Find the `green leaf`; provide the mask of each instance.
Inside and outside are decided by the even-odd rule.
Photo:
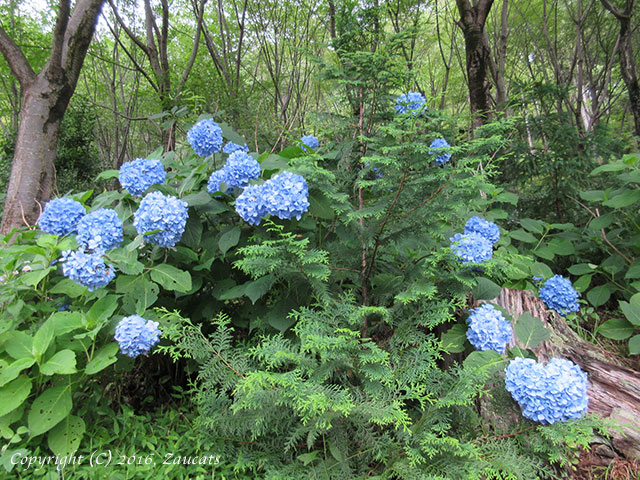
[[[118,303],[119,295],[107,294],[94,303],[86,314],[87,315],[89,329],[111,318],[113,314],[118,307]]]
[[[640,278],[640,260],[636,260],[629,268],[625,275],[624,279],[635,279]]]
[[[35,362],[35,358],[21,358],[11,363],[0,370],[0,387],[5,385],[16,378],[23,370],[32,366]]]
[[[48,319],[53,324],[55,336],[60,336],[81,328],[86,328],[87,324],[83,313],[79,312],[56,312]]]
[[[127,275],[138,275],[142,273],[144,269],[144,265],[138,261],[138,253],[136,249],[131,250],[126,248],[120,248],[110,251],[108,255],[110,260],[114,262],[118,270]]]
[[[0,417],[5,415],[17,408],[25,401],[31,392],[32,385],[32,381],[27,375],[22,375],[10,383],[0,388]]]
[[[137,315],[141,315],[157,301],[159,293],[159,288],[157,284],[149,280],[146,279],[136,284],[136,289],[133,295],[127,295],[126,299],[130,303],[135,303],[134,309]]]
[[[607,321],[598,327],[597,332],[607,338],[615,340],[623,340],[629,338],[633,334],[635,327],[624,318],[614,318]]]
[[[32,358],[33,356],[32,352],[33,348],[33,337],[22,331],[10,331],[5,334],[5,339],[4,346],[8,355],[15,359],[25,358]]]
[[[28,425],[31,436],[36,436],[48,431],[60,422],[70,413],[72,406],[72,399],[70,385],[60,385],[46,389],[40,396],[34,400],[28,415]]]
[[[213,201],[214,201],[212,197],[208,192],[204,191],[200,191],[200,192],[192,194],[187,195],[181,199],[187,203],[189,207],[197,207],[206,205]]]
[[[49,447],[54,454],[61,457],[73,454],[78,448],[82,438],[86,430],[85,422],[79,417],[73,415],[69,415],[49,432],[47,441]]]
[[[579,195],[583,200],[590,201],[602,201],[605,197],[605,192],[602,190],[594,190],[590,191],[584,191],[579,193]]]
[[[536,276],[541,277],[545,279],[551,278],[553,276],[553,272],[550,267],[545,264],[540,262],[535,262],[537,263],[532,264],[530,268],[531,276]]]
[[[555,238],[549,242],[549,248],[557,255],[565,256],[575,253],[575,248],[570,240],[564,239]]]
[[[237,133],[235,131],[231,126],[224,122],[217,122],[222,131],[223,136],[225,139],[242,146],[247,143],[245,139]]]
[[[268,292],[275,281],[276,277],[270,274],[253,281],[246,283],[245,286],[244,294],[248,296],[254,305],[258,299]]]
[[[35,270],[30,272],[24,273],[20,276],[21,281],[25,284],[35,287],[55,268],[53,267],[48,267],[44,269]]]
[[[466,336],[467,326],[460,324],[456,324],[447,331],[442,334],[441,341],[442,349],[450,353],[460,353],[464,351],[467,338]]]
[[[50,293],[55,294],[61,294],[69,296],[71,298],[76,298],[88,292],[88,288],[77,283],[67,278],[61,280],[49,290]]]
[[[107,179],[118,178],[119,176],[120,171],[111,169],[112,170],[106,170],[102,172],[97,176],[95,180],[97,181],[103,179]]]
[[[160,264],[152,268],[150,273],[152,279],[166,289],[181,292],[188,292],[192,286],[190,273],[179,269],[169,264]]]
[[[225,255],[228,250],[238,244],[240,238],[241,230],[237,225],[232,228],[221,235],[218,243],[221,251],[222,255]]]
[[[555,253],[552,249],[547,246],[543,245],[534,250],[533,251],[534,254],[539,257],[550,261],[554,259],[555,255]]]
[[[316,450],[309,453],[302,454],[297,456],[297,459],[301,461],[305,467],[306,466],[307,466],[314,461],[315,461],[319,453],[319,450]]]
[[[501,293],[502,288],[489,279],[481,277],[477,279],[477,284],[473,288],[472,293],[475,300],[491,300],[497,297]]]
[[[582,275],[590,273],[594,272],[593,271],[593,269],[590,264],[577,264],[568,268],[568,272],[572,274],[573,275]]]
[[[608,301],[611,295],[611,291],[607,283],[604,285],[595,287],[588,291],[586,296],[589,301],[594,307],[598,307],[602,305]]]
[[[520,315],[514,327],[515,334],[519,341],[523,344],[523,348],[535,348],[542,342],[548,339],[550,335],[549,330],[545,327],[543,322],[539,318],[535,317],[528,312],[525,312]]]
[[[117,361],[116,355],[119,349],[118,343],[113,342],[104,346],[96,352],[92,359],[87,364],[85,368],[85,373],[88,375],[92,375],[101,371]]]
[[[640,306],[635,304],[624,301],[619,301],[620,308],[629,322],[636,326],[640,326]]]
[[[588,228],[593,231],[600,232],[600,230],[605,229],[615,221],[615,216],[611,213],[607,213],[609,214],[602,215],[595,218],[588,224]]]
[[[203,230],[203,224],[198,215],[190,215],[188,218],[184,233],[181,238],[181,242],[193,249],[199,249],[202,238]]]
[[[319,194],[315,195],[310,195],[309,200],[310,204],[309,211],[313,216],[324,219],[331,220],[335,217],[335,214],[330,201],[323,195]]]
[[[519,198],[518,195],[514,194],[515,193],[507,192],[506,191],[501,193],[494,198],[494,201],[498,202],[509,203],[516,206]]]
[[[40,371],[43,375],[66,374],[71,374],[76,373],[76,357],[74,352],[68,349],[64,349],[56,353],[44,364],[40,367]]]
[[[221,292],[216,298],[220,300],[229,300],[239,298],[244,295],[246,283],[244,284],[234,286]]]
[[[33,338],[32,351],[33,355],[38,359],[45,353],[51,342],[52,338],[53,340],[54,332],[53,323],[48,320],[43,323],[35,334]]]
[[[531,232],[538,234],[542,234],[544,231],[544,223],[541,221],[528,218],[524,218],[519,221],[522,227]]]
[[[465,369],[482,370],[488,373],[504,369],[506,365],[506,358],[493,350],[487,350],[485,351],[475,351],[469,354],[463,363]]]
[[[640,190],[634,189],[636,190],[625,190],[621,193],[613,197],[608,200],[603,202],[603,205],[613,208],[624,208],[634,204],[640,200]]]
[[[267,311],[265,317],[269,325],[283,333],[293,325],[296,323],[296,318],[292,315],[288,315],[292,310],[296,308],[297,304],[290,300],[286,299],[281,299],[273,304],[275,305]]]
[[[621,162],[612,162],[598,167],[593,170],[589,175],[595,175],[604,172],[615,172],[625,170],[631,167]]]
[[[537,239],[530,233],[522,229],[519,229],[512,231],[508,234],[511,238],[527,243],[533,243],[537,242]]]
[[[589,287],[593,274],[587,274],[580,277],[575,281],[573,285],[576,290],[577,291],[581,293],[585,291]]]
[[[633,336],[629,341],[629,354],[632,355],[639,355],[640,353],[640,334]]]
[[[263,170],[286,170],[289,166],[287,159],[276,154],[271,154],[265,159],[260,162]]]

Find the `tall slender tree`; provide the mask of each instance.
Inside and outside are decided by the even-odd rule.
[[[78,0],[71,12],[71,0],[60,0],[52,40],[50,57],[40,72],[35,72],[20,48],[0,24],[0,50],[21,86],[22,104],[17,139],[0,231],[7,234],[15,226],[35,223],[40,213],[40,206],[51,197],[54,184],[57,144],[62,120],[76,86],[84,60],[95,30],[95,26],[104,0]]]

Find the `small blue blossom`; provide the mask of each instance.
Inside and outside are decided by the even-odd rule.
[[[224,169],[220,169],[213,172],[210,177],[208,181],[207,187],[207,191],[211,194],[213,194],[217,192],[222,191],[221,186],[221,182],[227,183],[226,177]],[[223,193],[229,193],[231,189],[227,188]],[[216,198],[221,198],[221,196],[216,196]]]
[[[535,285],[538,285],[543,279],[543,277],[541,276],[534,276],[533,275],[532,280]]]
[[[450,160],[451,154],[447,152],[450,147],[449,143],[443,138],[439,138],[432,141],[430,147],[429,154],[433,156],[437,155],[434,160],[436,164],[440,166],[446,163]]]
[[[547,307],[555,310],[562,315],[565,316],[572,312],[578,312],[580,307],[578,302],[579,294],[573,287],[571,281],[559,275],[555,275],[544,283],[542,287],[539,291],[539,298],[544,302]]]
[[[485,262],[491,259],[493,251],[493,246],[490,241],[477,233],[463,234],[458,233],[449,239],[452,242],[450,247],[455,256],[463,263],[480,263]]]
[[[556,422],[579,418],[587,411],[588,403],[587,387],[588,388],[587,374],[572,362],[564,359],[555,358],[550,360],[546,366],[532,359],[519,357],[511,361],[506,369],[505,384],[507,390],[521,407],[525,418],[545,424],[551,424]]]
[[[218,152],[221,150],[223,141],[221,128],[211,119],[204,119],[195,124],[187,133],[187,139],[196,154],[202,157],[206,157]]]
[[[105,286],[111,282],[115,276],[115,272],[112,266],[106,265],[102,256],[96,253],[86,253],[79,250],[63,252],[62,265],[63,275],[69,278],[79,284],[88,287],[89,291]]]
[[[88,214],[81,219],[78,225],[76,239],[79,245],[84,249],[91,252],[102,253],[108,250],[119,247],[123,239],[123,222],[118,216],[115,210],[102,208]]]
[[[229,141],[225,145],[223,149],[223,153],[230,154],[236,151],[241,151],[247,153],[249,153],[249,148],[246,143],[242,146],[233,142]]]
[[[59,312],[63,312],[71,310],[70,309],[70,305],[66,303],[62,302],[60,302],[57,304],[58,308],[57,311]]]
[[[306,181],[302,176],[294,174],[288,171],[284,171],[268,180],[263,186],[262,195],[264,204],[268,213],[282,219],[291,219],[295,217],[300,220],[302,214],[306,212],[309,206],[308,197],[308,186]]]
[[[315,150],[319,147],[319,141],[316,136],[312,135],[306,135],[301,138],[301,147],[304,151],[308,151],[306,147]]]
[[[162,247],[173,247],[181,238],[185,228],[188,215],[187,207],[187,203],[173,196],[166,196],[159,192],[151,192],[144,197],[134,215],[134,220],[133,224],[139,234],[142,234],[156,230],[161,230],[152,234],[146,235],[145,239],[150,243],[158,245]]]
[[[132,195],[137,196],[141,196],[151,185],[164,183],[166,179],[166,172],[160,160],[156,159],[142,159],[140,158],[133,161],[124,163],[121,167],[119,173],[119,183]]]
[[[493,244],[497,243],[500,238],[500,231],[497,225],[482,218],[475,216],[473,216],[465,223],[464,234],[475,233],[480,234]]]
[[[422,94],[418,92],[409,92],[406,94],[401,94],[396,98],[395,107],[396,112],[400,114],[410,113],[411,115],[416,116],[421,115],[425,108],[426,100]]]
[[[264,202],[263,195],[263,185],[250,185],[243,190],[241,194],[236,198],[235,209],[242,219],[251,225],[258,225],[267,212]]]
[[[229,186],[243,188],[247,186],[250,180],[256,179],[260,176],[261,172],[260,164],[253,158],[246,153],[241,151],[236,151],[229,156],[223,168],[225,177],[225,182]]]
[[[50,234],[62,236],[77,232],[78,221],[85,216],[86,212],[85,208],[81,203],[71,199],[63,197],[54,199],[48,202],[38,221],[38,225],[43,232]]]
[[[472,310],[470,315],[467,320],[469,327],[466,334],[468,339],[475,349],[480,351],[493,350],[501,354],[505,352],[507,345],[511,339],[513,334],[512,326],[504,317],[501,312],[491,305],[484,304]]]
[[[131,357],[136,357],[141,354],[147,354],[152,347],[158,343],[162,331],[158,327],[159,323],[154,321],[146,320],[138,315],[131,315],[122,319],[116,327],[114,339],[118,342],[121,352]]]

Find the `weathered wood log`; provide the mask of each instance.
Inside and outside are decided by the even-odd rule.
[[[621,426],[621,431],[611,430],[612,446],[626,458],[640,460],[640,361],[623,357],[607,351],[583,339],[572,330],[560,315],[553,311],[547,310],[544,304],[530,292],[517,290],[503,289],[498,297],[491,302],[504,308],[516,319],[525,311],[541,319],[550,330],[550,338],[533,350],[539,360],[545,362],[554,357],[566,358],[577,364],[587,373],[589,382],[589,411],[613,420]],[[518,344],[515,335],[510,347]]]

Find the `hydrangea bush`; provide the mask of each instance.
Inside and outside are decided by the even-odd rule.
[[[86,213],[86,209],[81,203],[71,199],[62,197],[54,199],[47,203],[38,221],[39,228],[44,232],[54,235],[63,236],[75,233],[79,222]]]
[[[162,164],[159,159],[140,159],[129,162],[125,162],[120,168],[118,178],[121,186],[134,196],[141,196],[150,187],[155,184],[162,184],[166,179],[166,172]]]

